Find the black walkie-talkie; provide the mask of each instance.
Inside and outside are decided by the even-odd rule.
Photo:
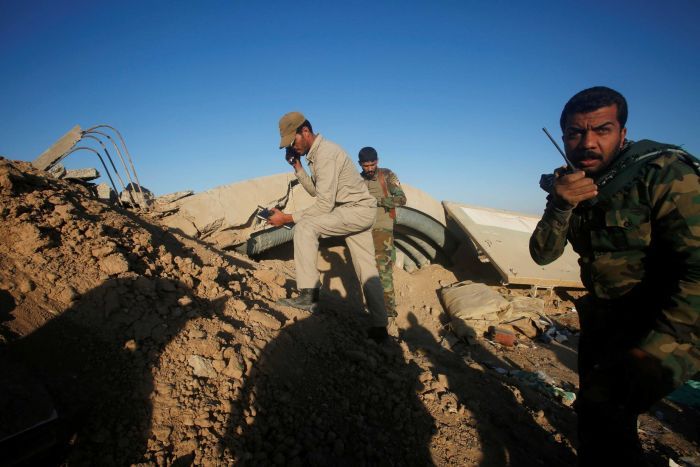
[[[558,144],[553,138],[545,127],[542,128],[543,131],[553,144],[559,152],[564,159],[570,171],[575,171],[576,169],[572,162],[570,161],[564,152],[559,146]]]
[[[542,130],[560,153],[567,165],[569,173],[577,170],[576,168],[544,126]],[[547,175],[542,175],[540,181],[540,185],[543,190],[549,193],[553,190],[554,180],[555,179],[554,175],[549,174]],[[595,205],[597,201],[596,198],[592,198],[578,204],[585,206],[591,206]]]

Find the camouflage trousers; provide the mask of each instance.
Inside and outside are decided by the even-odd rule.
[[[395,254],[393,230],[379,229],[374,229],[372,232],[374,242],[376,263],[381,284],[383,288],[385,305],[388,317],[397,317],[395,296],[393,280],[393,266],[395,262]]]

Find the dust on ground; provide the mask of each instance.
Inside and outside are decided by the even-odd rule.
[[[166,230],[147,214],[130,212],[98,202],[86,186],[52,178],[24,163],[0,159],[0,357],[25,367],[43,383],[59,414],[58,443],[49,460],[64,465],[264,465],[571,465],[575,463],[575,415],[570,405],[536,385],[529,385],[515,375],[540,372],[561,389],[573,392],[578,384],[575,371],[577,319],[570,292],[540,292],[548,315],[571,336],[566,342],[546,344],[520,335],[516,347],[504,347],[481,337],[469,343],[453,338],[437,292],[441,287],[466,279],[484,282],[506,293],[525,294],[530,290],[501,288],[489,266],[466,260],[454,266],[431,265],[412,274],[397,269],[398,337],[380,346],[364,336],[368,321],[345,249],[335,243],[322,247],[319,263],[323,273],[322,311],[313,315],[273,304],[292,290],[293,264],[288,246],[256,262]],[[669,459],[698,459],[698,411],[665,400],[641,418],[640,433],[652,465],[669,465]],[[0,401],[0,417],[16,417],[11,400]]]

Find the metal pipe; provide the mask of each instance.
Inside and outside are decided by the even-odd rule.
[[[126,187],[123,180],[118,172],[118,171],[113,162],[112,158],[111,158],[107,149],[103,142],[98,138],[93,135],[89,134],[84,134],[82,138],[90,138],[96,140],[102,147],[114,171],[116,176],[120,183],[123,191],[126,191]],[[132,204],[134,201],[133,196],[131,198]]]
[[[146,199],[141,189],[141,185],[133,163],[133,161],[123,138],[120,132],[115,128],[109,125],[103,124],[102,125],[98,125],[88,130],[88,131],[103,127],[109,128],[113,130],[119,137],[127,155],[128,159],[137,182],[139,191],[143,200],[147,207]]]
[[[64,157],[66,157],[71,154],[79,150],[86,150],[94,152],[100,160],[105,171],[111,183],[113,188],[117,194],[117,201],[122,208],[123,206],[117,192],[115,184],[107,167],[104,161],[99,152],[92,148],[88,147],[76,147],[67,152]]]

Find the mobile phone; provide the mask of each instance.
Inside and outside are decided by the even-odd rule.
[[[272,211],[269,209],[258,206],[258,211],[255,216],[264,221],[267,221],[270,216],[272,215]],[[289,230],[293,227],[289,224],[285,224],[281,226]]]
[[[266,220],[270,217],[272,213],[273,212],[266,208],[263,208],[259,206],[259,209],[255,216],[262,220]]]

